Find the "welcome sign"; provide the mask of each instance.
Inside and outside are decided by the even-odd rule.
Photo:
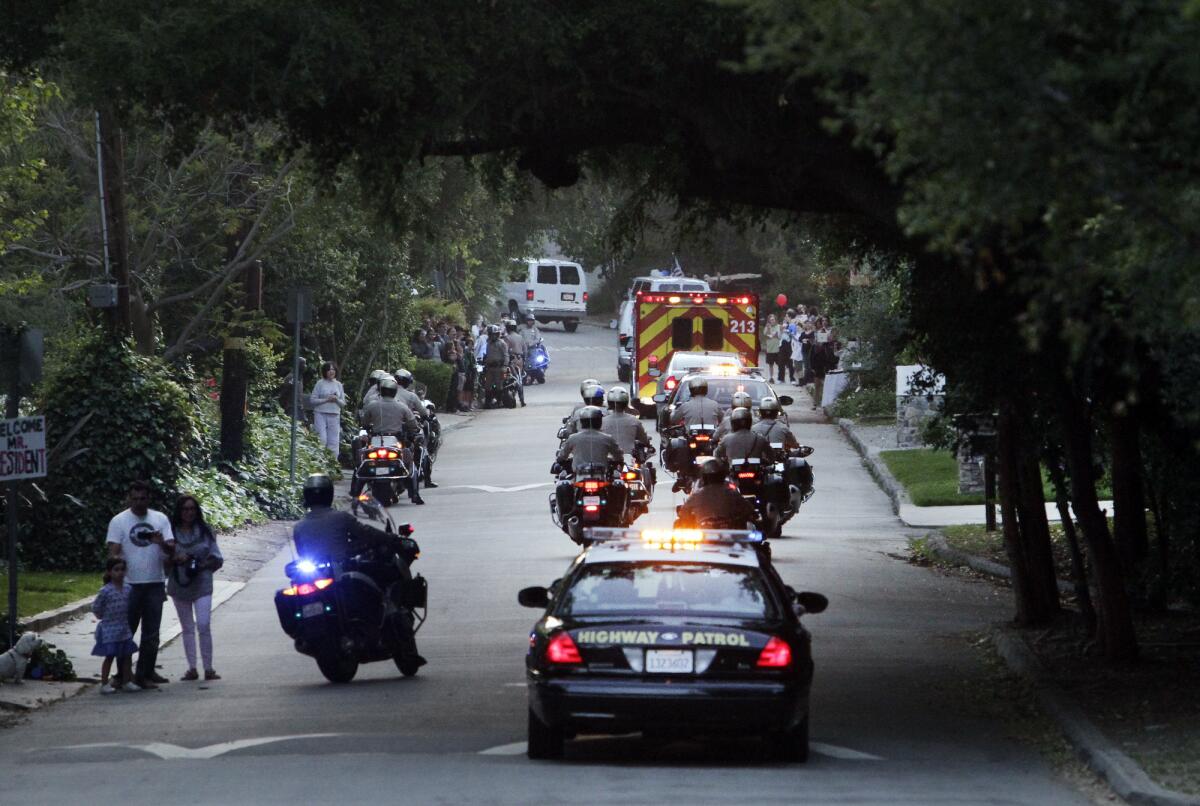
[[[45,417],[37,416],[0,420],[0,481],[12,481],[46,476]]]

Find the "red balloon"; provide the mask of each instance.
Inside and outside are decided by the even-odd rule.
[[[788,299],[786,295],[781,293],[774,299],[779,307],[786,307]]]

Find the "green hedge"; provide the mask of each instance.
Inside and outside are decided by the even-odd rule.
[[[829,409],[830,415],[836,418],[843,418],[855,420],[867,418],[896,418],[896,397],[892,388],[877,388],[865,387],[852,391],[844,392]]]
[[[443,407],[448,395],[450,381],[453,371],[450,365],[438,360],[428,360],[414,359],[411,364],[411,370],[417,382],[423,384],[427,387],[427,397],[440,411]]]

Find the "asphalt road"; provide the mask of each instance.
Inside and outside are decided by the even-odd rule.
[[[160,691],[102,697],[93,690],[0,732],[0,803],[464,803],[764,803],[1085,803],[1036,753],[1005,737],[1003,726],[966,708],[972,682],[981,679],[980,664],[962,634],[1008,616],[1010,602],[990,588],[901,563],[905,530],[836,429],[795,410],[799,440],[813,446],[818,492],[775,545],[775,557],[786,582],[829,595],[829,611],[805,620],[814,636],[813,756],[805,766],[765,762],[754,742],[648,744],[637,737],[587,738],[569,744],[565,762],[530,762],[524,757],[525,705],[523,658],[535,612],[516,605],[517,589],[554,580],[574,557],[573,545],[549,520],[547,501],[556,426],[573,402],[583,376],[615,379],[615,334],[589,325],[570,335],[553,326],[546,332],[552,360],[548,384],[528,389],[528,409],[488,411],[449,437],[438,464],[439,489],[426,493],[426,507],[395,506],[394,517],[413,522],[423,552],[416,568],[430,580],[430,619],[417,638],[429,663],[415,679],[401,679],[390,662],[363,666],[350,686],[327,685],[312,660],[296,654],[278,626],[272,603],[288,553],[271,562],[213,617],[218,667],[225,679],[213,684],[173,682]],[[641,522],[669,526],[675,501],[662,474],[654,511]],[[175,681],[185,668],[177,641],[162,652],[163,672]]]

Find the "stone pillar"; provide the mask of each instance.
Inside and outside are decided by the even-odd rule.
[[[909,394],[911,395],[897,395],[897,447],[903,448],[922,447],[921,431],[924,424],[941,410],[944,397],[940,395]]]
[[[984,476],[984,458],[982,454],[975,453],[967,443],[959,447],[957,456],[958,462],[958,490],[960,494],[984,493],[985,489]]]

